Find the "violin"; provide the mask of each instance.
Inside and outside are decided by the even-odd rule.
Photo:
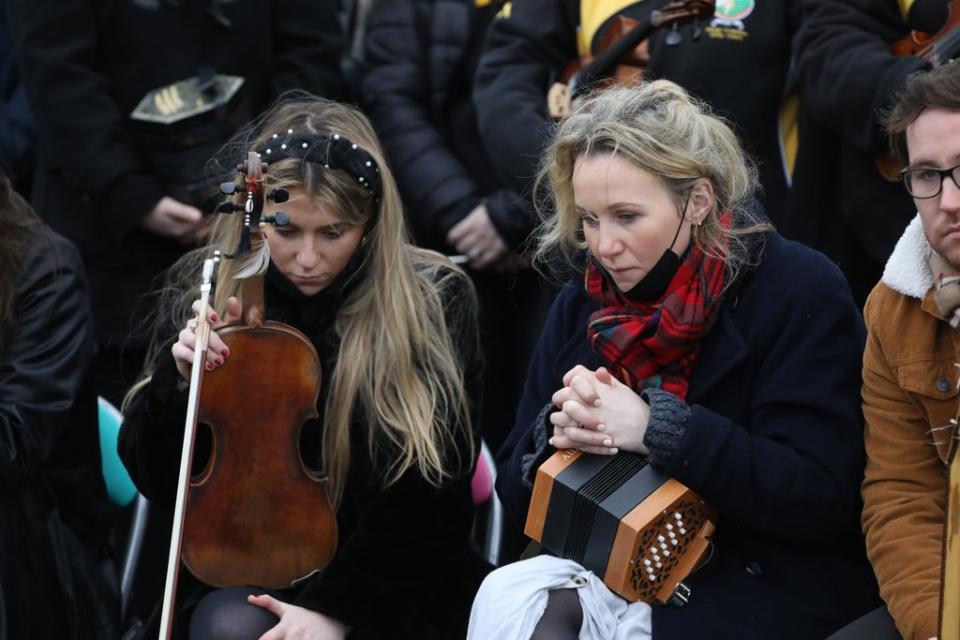
[[[596,56],[585,56],[568,64],[561,76],[562,80],[552,85],[547,94],[548,111],[553,119],[559,119],[569,114],[573,102],[591,90],[613,85],[634,86],[642,82],[644,69],[649,63],[648,39],[657,29],[670,27],[665,43],[670,46],[678,46],[683,40],[678,27],[689,22],[694,22],[692,40],[697,41],[702,33],[699,23],[700,19],[712,16],[715,9],[715,0],[676,0],[652,12],[644,20],[636,20],[620,15],[615,17],[600,42]]]
[[[265,166],[256,153],[250,153],[245,164],[238,167],[244,187],[228,183],[220,189],[238,196],[244,201],[217,209],[223,213],[242,211],[245,219],[238,252],[226,257],[245,261],[234,277],[242,278],[242,321],[218,329],[232,356],[214,371],[204,372],[209,325],[206,311],[211,291],[212,260],[205,263],[183,446],[161,625],[161,638],[170,638],[179,561],[199,580],[214,587],[254,585],[266,588],[282,588],[327,566],[337,548],[337,519],[327,487],[327,476],[310,469],[302,459],[299,446],[301,430],[307,421],[318,417],[316,407],[321,387],[321,366],[316,350],[308,338],[292,326],[264,320],[263,275],[269,263],[269,250],[260,228],[265,224],[286,225],[287,215],[263,216]],[[200,472],[192,476],[194,441],[199,424],[209,429],[212,443],[210,457]],[[279,188],[269,196],[276,202],[286,201],[287,193]]]
[[[943,26],[933,35],[914,30],[904,38],[892,44],[891,51],[897,56],[915,55],[925,60],[935,67],[952,62],[960,52],[960,0],[951,0],[948,4],[948,16]],[[896,182],[900,179],[900,166],[889,152],[882,152],[875,157],[875,165],[882,176],[889,181]]]
[[[948,16],[943,26],[933,35],[914,30],[906,37],[890,46],[893,53],[898,56],[915,55],[929,61],[934,67],[952,61],[960,50],[960,5],[960,0],[951,0],[948,4]]]

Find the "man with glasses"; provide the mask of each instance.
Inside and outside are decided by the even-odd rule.
[[[909,194],[915,199],[925,200],[935,198],[943,192],[943,180],[948,177],[960,188],[957,177],[960,164],[944,169],[930,167],[908,168],[901,170],[900,175]]]
[[[845,635],[841,637],[894,637],[890,616],[903,637],[926,639],[937,635],[947,488],[946,459],[956,440],[960,371],[960,132],[960,64],[952,63],[911,75],[886,121],[894,153],[903,169],[899,174],[919,213],[901,237],[887,263],[881,282],[873,290],[864,309],[868,333],[863,372],[863,400],[867,461],[863,491],[863,522],[869,555],[890,615],[877,611],[872,621],[887,620],[887,636],[872,630],[869,635]]]

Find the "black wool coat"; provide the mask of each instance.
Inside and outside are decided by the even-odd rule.
[[[715,323],[703,340],[689,386],[690,421],[677,449],[664,471],[703,496],[719,510],[713,556],[684,582],[693,590],[689,603],[683,608],[654,607],[652,636],[658,640],[705,637],[737,639],[786,638],[821,638],[878,605],[877,587],[867,560],[859,525],[861,506],[859,491],[864,465],[860,395],[860,370],[865,334],[861,316],[839,271],[821,254],[768,233],[760,264],[742,275],[726,294]],[[555,302],[533,360],[514,431],[499,452],[498,493],[516,524],[523,525],[531,492],[522,475],[521,457],[535,450],[534,430],[549,428],[535,419],[559,387],[563,374],[578,363],[594,369],[603,364],[586,341],[587,318],[600,306],[583,292],[582,277],[566,285]]]

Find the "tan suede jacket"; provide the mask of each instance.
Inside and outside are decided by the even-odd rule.
[[[937,634],[947,481],[945,461],[954,436],[951,421],[958,416],[958,381],[960,377],[960,334],[939,315],[932,296],[933,279],[927,261],[929,248],[917,217],[907,229],[889,260],[883,278],[868,298],[865,309],[868,338],[864,357],[863,386],[867,464],[863,486],[863,519],[868,555],[879,580],[880,592],[904,638],[925,640]]]

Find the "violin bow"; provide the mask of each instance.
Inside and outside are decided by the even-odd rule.
[[[189,394],[175,505],[164,592],[159,637],[164,640],[171,640],[172,626],[184,525],[184,515],[189,492],[190,475],[192,471],[194,442],[196,433],[198,403],[211,327],[207,319],[215,265],[219,260],[219,256],[204,260],[200,290],[200,303],[195,331],[196,339],[192,364]]]

